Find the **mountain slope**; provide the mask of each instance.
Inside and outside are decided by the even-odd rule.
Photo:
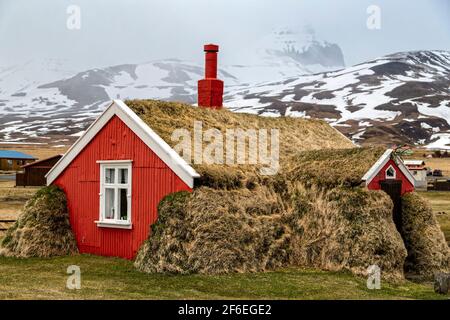
[[[263,54],[255,56],[254,62],[244,66],[224,66],[219,75],[225,82],[225,105],[233,111],[254,113],[269,116],[283,115],[322,118],[359,144],[385,143],[405,143],[423,145],[433,148],[450,148],[450,51],[419,51],[392,54],[351,67],[322,73],[301,75],[316,69],[334,69],[344,62],[337,53],[333,59],[324,58],[334,45],[311,38],[307,41],[293,41],[290,37],[299,38],[288,31],[263,43]],[[184,61],[171,59],[139,64],[130,64],[90,70],[69,76],[67,71],[55,69],[46,73],[47,65],[42,65],[42,80],[30,79],[28,84],[20,74],[27,74],[26,70],[0,70],[3,85],[0,90],[0,141],[70,143],[91,123],[111,99],[119,98],[123,99],[148,98],[196,103],[196,81],[203,77],[203,66]],[[322,53],[307,62],[300,58],[318,50]],[[64,76],[62,80],[41,82],[57,76]]]
[[[238,78],[240,83],[248,83],[252,84],[282,78],[298,76],[302,74],[310,74],[341,69],[345,67],[344,56],[340,47],[336,44],[317,39],[312,28],[306,28],[298,32],[293,28],[281,27],[273,31],[242,50],[236,60],[241,62],[239,65],[231,65],[225,66],[226,70]]]
[[[149,98],[184,102],[194,104],[197,99],[197,81],[204,76],[204,66],[187,61],[168,59],[139,64],[129,64],[89,70],[78,73],[65,69],[67,62],[55,60],[29,62],[24,65],[0,70],[0,141],[17,142],[23,141],[34,142],[50,141],[58,143],[69,143],[93,121],[111,99],[126,99]],[[339,47],[307,36],[303,33],[296,33],[284,28],[284,31],[274,31],[247,52],[250,61],[243,65],[223,66],[218,75],[226,84],[225,90],[239,90],[253,86],[253,83],[308,73],[313,69],[334,70],[343,67],[343,56]],[[338,52],[337,61],[333,60],[333,50]]]
[[[0,98],[0,140],[39,142],[50,137],[56,137],[62,141],[64,136],[69,136],[69,140],[74,140],[69,135],[76,135],[87,127],[112,99],[149,98],[184,101],[190,103],[196,103],[197,80],[203,77],[203,67],[178,60],[162,60],[148,63],[120,65],[101,69],[94,69],[78,73],[58,81],[39,83],[35,81],[21,87],[20,91],[16,89],[2,92]],[[236,79],[225,71],[220,70],[219,75],[228,84],[236,83]]]
[[[260,84],[250,89],[238,90],[227,94],[227,104],[231,110],[238,112],[248,112],[271,116],[284,115],[314,117],[325,119],[356,142],[371,143],[397,143],[426,144],[432,147],[450,148],[447,144],[450,134],[450,52],[442,51],[418,51],[392,54],[348,68],[333,72],[289,78],[282,81]]]

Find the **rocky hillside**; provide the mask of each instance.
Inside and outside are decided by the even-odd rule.
[[[250,88],[230,92],[227,97],[227,103],[233,111],[256,113],[261,115],[274,116],[284,115],[321,118],[326,120],[356,142],[364,144],[375,143],[403,143],[426,145],[431,148],[450,148],[450,52],[442,51],[419,51],[393,54],[337,71],[318,74],[287,78],[280,81],[263,83]]]
[[[42,61],[30,61],[22,65],[0,69],[0,141],[15,142],[25,141],[30,142],[52,141],[56,143],[67,144],[73,141],[97,116],[111,99],[130,99],[145,98],[196,103],[197,97],[197,81],[203,77],[204,65],[176,59],[159,60],[138,64],[128,64],[77,72],[66,69],[70,62],[52,59]],[[311,31],[294,32],[284,28],[274,31],[253,45],[245,48],[246,52],[238,53],[240,65],[229,65],[223,64],[218,76],[226,82],[226,90],[239,90],[243,88],[253,87],[254,83],[320,71],[335,70],[343,67],[343,55],[338,45],[315,39]]]
[[[297,117],[311,117],[324,119],[358,144],[390,143],[405,143],[426,146],[430,148],[450,148],[450,51],[424,51],[397,53],[345,68],[342,52],[337,45],[315,39],[313,35],[298,35],[288,30],[273,33],[260,44],[261,50],[255,50],[254,59],[243,65],[224,65],[218,75],[225,81],[225,105],[233,111],[272,116],[287,115]],[[52,142],[58,144],[69,144],[91,123],[111,99],[125,99],[148,98],[196,103],[196,81],[203,77],[203,66],[191,62],[170,59],[138,64],[130,64],[89,70],[70,75],[70,71],[64,69],[65,63],[40,64],[29,66],[0,69],[0,141]],[[30,74],[38,74],[40,79],[33,78]]]

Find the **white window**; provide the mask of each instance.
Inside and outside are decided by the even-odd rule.
[[[396,177],[396,171],[392,165],[391,165],[386,169],[385,174],[385,178],[388,179],[395,179]]]
[[[99,227],[131,228],[131,188],[132,164],[130,160],[119,160],[117,161],[98,161],[100,165],[100,214],[99,221],[96,221]]]

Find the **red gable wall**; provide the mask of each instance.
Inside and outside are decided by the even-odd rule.
[[[414,191],[414,187],[412,183],[410,182],[392,159],[390,159],[377,174],[368,185],[368,189],[375,190],[380,190],[381,188],[380,183],[378,183],[382,180],[386,180],[385,176],[385,172],[390,165],[392,165],[396,172],[396,180],[402,180],[402,188],[401,193],[402,195],[407,192],[411,192]]]
[[[150,226],[157,220],[157,205],[163,197],[170,193],[184,190],[192,191],[136,134],[129,129],[125,123],[115,115],[78,155],[54,182],[65,191],[67,197],[71,223],[80,252],[109,256],[115,256],[132,259],[142,243],[148,237]],[[131,212],[132,230],[98,227],[95,223],[99,218],[100,164],[96,163],[97,160],[132,160],[132,193]]]

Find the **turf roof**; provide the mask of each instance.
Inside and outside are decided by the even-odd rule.
[[[194,121],[202,121],[203,130],[215,128],[221,131],[224,136],[227,129],[278,129],[280,145],[280,163],[281,169],[289,167],[292,156],[302,151],[325,149],[341,149],[356,148],[352,142],[323,120],[295,118],[289,117],[264,117],[252,114],[234,113],[226,109],[216,110],[194,107],[187,104],[154,100],[130,100],[125,102],[144,122],[172,147],[179,141],[172,141],[171,136],[175,128],[182,128],[193,132]],[[199,172],[208,169],[223,170],[224,165],[204,165],[192,165]],[[244,172],[253,171],[255,166],[245,165],[233,166]]]
[[[166,102],[157,100],[130,100],[125,103],[172,147],[177,143],[171,140],[172,131],[176,128],[184,128],[192,132],[194,121],[201,121],[203,125],[203,131],[214,127],[224,133],[226,129],[233,128],[249,129],[274,128],[279,129],[280,135],[280,168],[278,176],[283,175],[285,181],[300,181],[305,184],[331,188],[340,185],[353,187],[360,184],[363,176],[386,150],[381,147],[358,148],[353,143],[324,121],[320,120],[285,117],[264,117],[256,115],[230,112],[226,109],[214,110],[194,107],[183,103]],[[247,185],[258,174],[257,167],[253,165],[193,165],[202,177],[200,185],[206,185],[221,189],[232,189]]]

